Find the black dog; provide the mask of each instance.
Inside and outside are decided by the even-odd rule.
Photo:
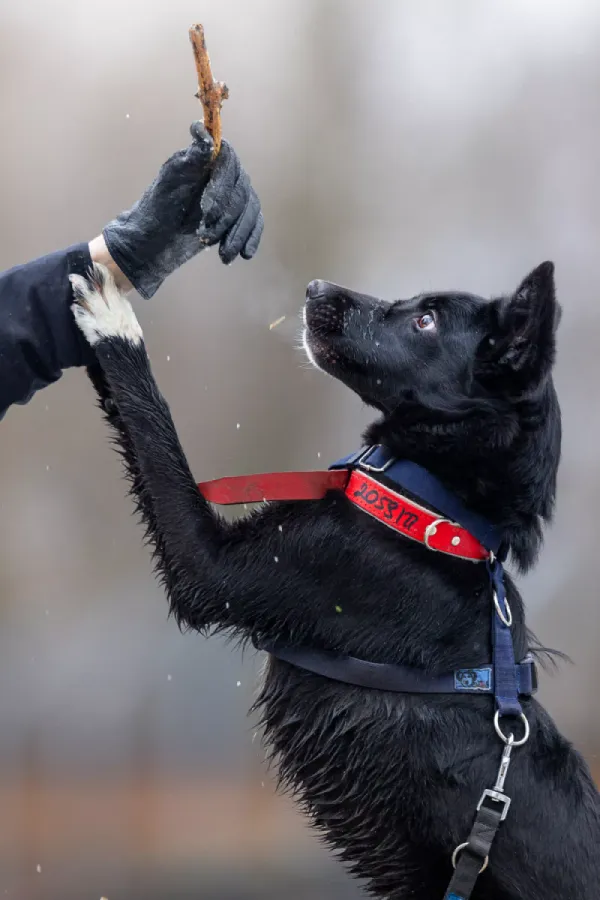
[[[221,522],[198,491],[177,438],[169,410],[154,381],[139,326],[127,299],[119,294],[106,270],[96,268],[89,283],[74,276],[77,322],[97,353],[99,367],[90,373],[117,438],[174,615],[180,625],[202,631],[225,631],[247,639],[334,651],[374,662],[402,664],[430,674],[489,661],[491,592],[484,565],[475,565],[410,541],[359,510],[337,490],[316,501],[271,504],[233,525]],[[383,444],[397,457],[418,462],[433,473],[471,509],[501,529],[504,543],[521,572],[532,566],[542,542],[542,525],[551,518],[560,452],[560,412],[551,376],[559,311],[555,298],[552,263],[544,263],[528,276],[513,295],[489,301],[453,291],[388,304],[319,280],[307,288],[305,346],[315,364],[347,385],[381,414],[366,434],[367,445]],[[277,760],[281,782],[296,793],[315,826],[376,897],[441,900],[452,874],[451,855],[469,834],[482,789],[494,786],[502,746],[492,726],[493,700],[488,696],[396,693],[350,686],[271,657],[258,704],[272,755]],[[600,890],[600,802],[586,765],[536,700],[528,698],[522,704],[531,728],[529,743],[515,751],[505,787],[513,803],[472,896],[483,900],[597,900]],[[507,577],[517,660],[526,656],[530,642],[521,597]]]

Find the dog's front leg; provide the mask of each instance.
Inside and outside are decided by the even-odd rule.
[[[230,527],[215,515],[198,491],[177,436],[167,404],[159,391],[151,371],[140,327],[127,298],[119,292],[106,268],[95,266],[89,282],[77,275],[72,277],[76,301],[74,313],[80,328],[95,349],[102,372],[92,370],[90,374],[111,425],[115,429],[132,488],[154,549],[156,564],[168,593],[171,609],[180,624],[199,629],[212,627],[232,628],[246,635],[254,631],[270,630],[272,615],[268,601],[270,572],[265,570],[264,561],[270,558],[266,550],[267,538],[246,548],[237,528],[233,539]],[[248,554],[253,554],[253,564],[249,565]]]

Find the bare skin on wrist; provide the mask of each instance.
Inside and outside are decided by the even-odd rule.
[[[116,264],[110,254],[106,245],[103,235],[99,235],[89,242],[89,250],[92,261],[104,265],[109,270],[113,277],[118,288],[124,292],[128,292],[132,290],[133,286],[121,270]]]

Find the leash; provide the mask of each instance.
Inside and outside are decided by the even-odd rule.
[[[506,595],[503,565],[506,553],[500,532],[483,517],[469,510],[428,471],[411,461],[394,459],[383,446],[366,447],[338,461],[325,471],[276,473],[218,479],[197,485],[207,501],[222,505],[270,501],[321,500],[330,491],[340,491],[354,505],[407,538],[420,542],[429,550],[473,562],[485,562],[492,593],[493,605],[491,634],[492,658],[490,665],[463,668],[439,676],[400,665],[374,663],[321,650],[254,641],[255,646],[284,661],[327,678],[367,688],[412,693],[448,693],[457,692],[493,694],[495,701],[493,726],[504,747],[494,787],[483,790],[469,837],[454,849],[451,859],[454,872],[443,900],[469,900],[479,876],[487,868],[493,842],[512,802],[503,790],[513,750],[526,744],[531,731],[518,697],[532,695],[537,689],[536,667],[530,655],[516,664],[511,630],[512,614]],[[519,718],[523,731],[518,741],[512,732],[505,734],[501,722],[505,717]],[[402,489],[431,506],[433,511],[401,493]]]

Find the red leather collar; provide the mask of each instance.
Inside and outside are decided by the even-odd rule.
[[[386,486],[365,472],[356,469],[303,472],[277,473],[223,478],[198,484],[199,490],[207,501],[221,505],[243,504],[258,502],[320,499],[330,490],[343,491],[350,502],[389,527],[409,538],[425,545],[428,549],[475,562],[487,560],[490,555],[487,549],[465,529]]]
[[[475,562],[486,560],[490,553],[467,531],[459,525],[444,518],[385,486],[369,475],[358,470],[353,470],[345,490],[346,495],[351,502],[380,521],[409,538],[425,544],[428,549]]]

